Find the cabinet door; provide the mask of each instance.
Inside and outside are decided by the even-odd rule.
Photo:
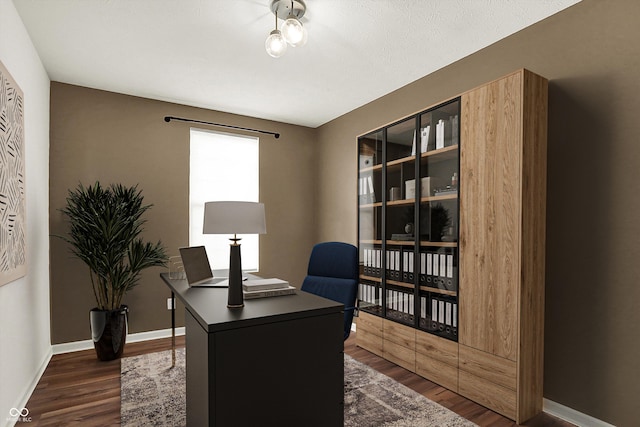
[[[382,237],[383,225],[382,220],[383,206],[383,131],[377,131],[360,137],[358,141],[359,159],[358,205],[359,213],[358,219],[359,279],[359,306],[362,311],[382,316],[382,277],[383,268]]]
[[[522,108],[521,93],[522,73],[516,73],[471,91],[462,96],[460,178],[460,277],[459,300],[459,343],[512,360],[516,360],[518,340],[518,313],[521,263],[521,226]]]

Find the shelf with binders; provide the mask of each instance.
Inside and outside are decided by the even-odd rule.
[[[379,316],[383,315],[382,287],[380,282],[369,280],[361,276],[358,292],[358,309],[365,312]]]
[[[415,318],[414,314],[415,304],[415,295],[413,289],[409,289],[403,286],[398,286],[387,282],[387,286],[385,288],[385,317],[392,320],[412,326],[415,326]]]
[[[386,283],[409,288],[415,288],[417,276],[414,272],[415,260],[414,246],[400,245],[392,245],[388,241],[386,245],[385,264],[385,273]]]
[[[383,274],[383,259],[382,248],[378,245],[366,245],[361,243],[359,249],[359,273],[361,278],[373,281],[380,282]]]
[[[456,248],[434,247],[421,247],[419,255],[417,276],[420,289],[447,295],[456,296],[458,289],[458,253]]]
[[[420,291],[419,295],[418,308],[418,328],[431,333],[454,341],[458,341],[458,305],[457,298],[450,296],[429,292]]]

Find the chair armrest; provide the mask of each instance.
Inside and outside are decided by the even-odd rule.
[[[359,317],[359,308],[356,300],[356,305],[352,307],[345,307],[344,311],[353,311],[353,316],[355,317]]]

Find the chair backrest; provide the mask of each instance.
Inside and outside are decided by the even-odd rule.
[[[350,244],[339,242],[323,242],[315,245],[312,250],[309,262],[307,275],[300,289],[341,303],[345,305],[344,318],[344,340],[349,336],[354,313],[358,287],[358,265],[357,248]]]

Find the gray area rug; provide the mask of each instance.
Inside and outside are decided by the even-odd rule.
[[[366,426],[409,427],[470,427],[476,425],[388,377],[357,361],[345,354],[345,426],[361,427]],[[166,351],[121,359],[121,425],[125,427],[152,426],[185,426],[185,349],[181,348],[176,351],[177,359],[176,367],[171,368],[171,351]]]

